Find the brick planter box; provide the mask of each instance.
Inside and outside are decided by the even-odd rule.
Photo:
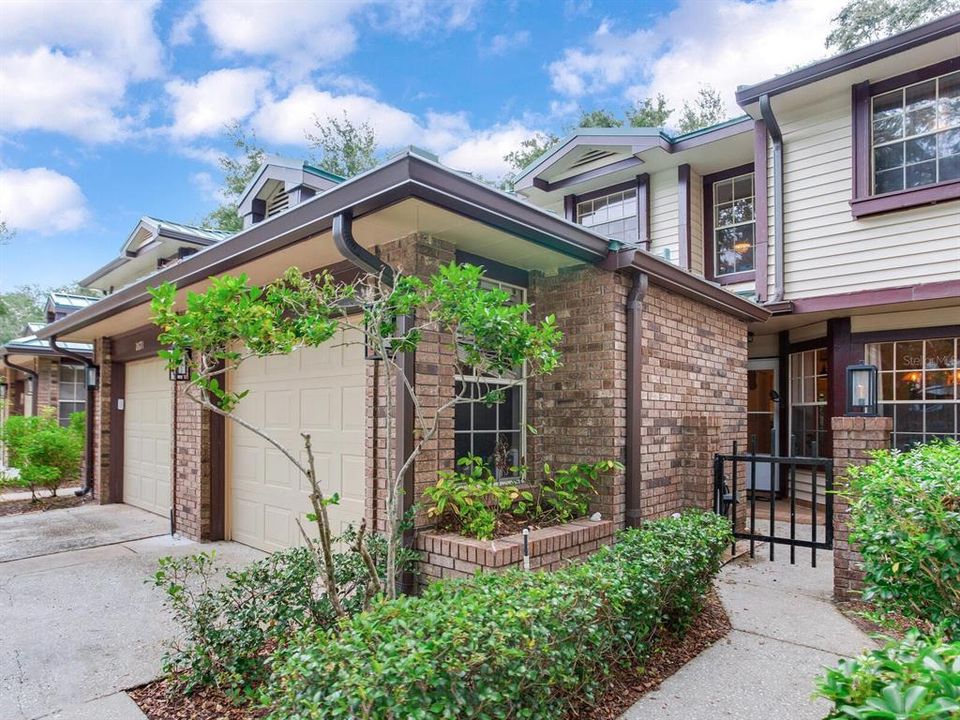
[[[523,567],[523,535],[516,534],[493,540],[483,541],[464,537],[454,533],[424,532],[417,535],[416,546],[422,555],[419,565],[422,582],[426,583],[445,578],[469,577],[480,570],[495,571],[511,567]],[[613,520],[593,521],[583,518],[561,525],[531,531],[529,538],[530,570],[555,570],[571,562],[587,556],[603,545],[612,543],[615,529]]]

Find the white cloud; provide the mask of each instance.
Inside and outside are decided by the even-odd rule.
[[[0,214],[11,229],[37,232],[43,235],[74,230],[84,225],[89,217],[85,198],[79,186],[70,178],[47,168],[39,167],[27,169],[0,169]]]
[[[123,101],[129,83],[157,77],[163,70],[163,51],[153,28],[153,16],[157,3],[153,0],[141,2],[108,1],[93,3],[67,2],[46,2],[42,4],[11,0],[3,4],[0,26],[0,85],[3,89],[4,112],[0,114],[0,128],[16,131],[36,129],[68,134],[87,141],[105,141],[120,138],[129,130],[130,120],[123,111]]]
[[[798,64],[814,61],[825,54],[823,43],[829,29],[830,19],[835,16],[844,0],[776,0],[760,3],[743,0],[717,0],[707,3],[696,0],[682,0],[676,9],[656,22],[652,28],[622,33],[607,21],[603,21],[584,47],[568,49],[548,67],[553,89],[564,96],[575,98],[616,91],[633,101],[662,92],[677,110],[684,100],[694,97],[700,85],[710,84],[721,92],[731,114],[739,113],[733,97],[736,86],[763,80]]]
[[[189,138],[223,132],[224,124],[231,121],[245,118],[255,110],[258,98],[263,92],[270,77],[266,71],[255,69],[224,69],[208,73],[192,83],[178,79],[167,82],[164,88],[171,97],[174,120],[171,131],[175,137]]]
[[[311,70],[328,65],[350,54],[355,48],[359,34],[358,25],[362,20],[375,30],[416,37],[429,32],[448,32],[471,26],[478,0],[339,0],[335,2],[306,2],[302,0],[274,0],[270,2],[252,3],[245,0],[202,0],[196,12],[218,50],[225,54],[269,57],[280,62],[285,75],[301,81]]]
[[[509,51],[523,47],[529,44],[531,35],[529,31],[523,30],[519,30],[512,33],[504,33],[493,36],[487,46],[481,49],[481,55],[501,56],[507,54]]]
[[[491,179],[502,176],[508,169],[502,157],[518,147],[521,140],[533,135],[536,130],[519,121],[484,129],[473,128],[466,113],[427,112],[421,117],[374,98],[355,94],[338,95],[305,84],[296,87],[284,98],[270,98],[253,117],[253,125],[257,135],[270,145],[304,146],[306,132],[314,130],[314,118],[340,117],[345,112],[354,123],[367,122],[373,127],[381,150],[386,151],[408,145],[417,145],[438,154],[443,162],[452,167],[481,174]]]
[[[226,202],[222,187],[213,177],[209,172],[198,172],[190,175],[190,180],[204,199],[221,204]]]
[[[41,130],[60,132],[93,142],[117,139],[126,132],[130,122],[115,112],[125,93],[126,79],[123,75],[89,57],[71,58],[58,51],[42,47],[30,53],[16,53],[0,57],[0,85],[3,89],[3,110],[0,114],[0,129],[12,131]]]
[[[532,137],[538,131],[519,123],[508,124],[474,132],[441,156],[442,162],[451,167],[477,173],[488,179],[500,179],[510,168],[503,159],[506,154],[519,148],[522,140]]]

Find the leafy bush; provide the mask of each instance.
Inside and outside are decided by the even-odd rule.
[[[574,464],[564,469],[553,470],[548,464],[544,464],[544,482],[533,491],[502,483],[498,481],[482,457],[470,454],[456,462],[465,471],[441,471],[436,485],[425,489],[425,495],[434,503],[428,510],[428,516],[438,518],[442,524],[458,531],[466,536],[484,540],[494,538],[501,518],[505,513],[526,518],[538,524],[554,524],[563,523],[586,514],[589,506],[589,496],[596,493],[596,485],[601,473],[624,468],[620,462],[610,460],[588,463]],[[511,468],[521,476],[526,475],[526,467]]]
[[[217,583],[219,573],[213,552],[184,557],[161,557],[158,570],[150,582],[166,592],[166,602],[181,630],[182,638],[173,643],[164,661],[164,671],[174,677],[185,692],[191,692],[201,685],[215,685],[233,697],[249,695],[266,676],[265,655],[287,635],[305,628],[329,628],[335,626],[337,618],[319,580],[315,557],[308,549],[300,547],[277,552],[242,569],[225,571],[226,583]],[[334,554],[335,573],[342,593],[341,602],[349,614],[360,612],[366,604],[365,587],[368,577],[359,553],[350,551]],[[365,540],[369,551],[382,573],[387,546],[380,536],[367,536]],[[352,530],[339,539],[343,544],[356,542]],[[404,567],[410,564],[410,557],[403,556]]]
[[[850,509],[850,540],[863,554],[866,586],[863,598],[878,605],[881,609],[894,611],[941,626],[949,634],[956,637],[960,631],[960,474],[960,443],[950,440],[918,446],[907,452],[883,451],[874,453],[872,464],[848,470]]]
[[[622,464],[612,460],[605,460],[594,463],[582,463],[574,464],[564,469],[552,470],[548,464],[544,464],[544,481],[540,489],[537,513],[541,518],[550,518],[559,523],[564,523],[586,514],[589,506],[589,495],[597,493],[596,487],[601,473],[624,469]]]
[[[730,539],[729,522],[711,513],[693,512],[623,532],[615,546],[604,548],[584,562],[553,573],[527,573],[517,570],[431,584],[420,597],[404,597],[380,604],[344,623],[337,631],[306,631],[278,650],[271,659],[273,671],[262,700],[275,719],[338,718],[388,719],[411,718],[555,718],[581,703],[592,701],[615,666],[642,661],[656,633],[666,626],[682,631],[699,610]]]
[[[883,648],[870,651],[853,660],[841,660],[838,667],[829,669],[817,681],[817,694],[833,702],[834,707],[828,718],[853,718],[859,720],[946,720],[960,716],[960,642],[948,643],[942,640],[925,637],[912,630],[903,641],[891,640]]]
[[[11,416],[0,428],[0,438],[7,449],[9,465],[19,470],[18,475],[6,474],[0,481],[3,485],[29,489],[35,500],[38,487],[48,489],[54,497],[63,481],[78,480],[84,451],[83,413],[73,414],[70,427],[62,427],[50,411],[37,416]]]
[[[437,518],[461,531],[464,535],[484,540],[493,538],[497,528],[499,515],[503,512],[511,511],[518,500],[524,503],[533,501],[532,492],[519,490],[516,486],[501,484],[481,457],[471,454],[458,460],[456,465],[463,467],[464,471],[441,471],[436,485],[425,489],[425,494],[434,504],[428,511],[428,516]]]

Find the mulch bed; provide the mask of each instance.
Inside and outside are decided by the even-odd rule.
[[[865,617],[864,613],[876,612],[876,607],[870,603],[862,601],[852,601],[848,602],[836,603],[837,607],[851,622],[868,635],[876,634],[897,639],[902,639],[910,629],[917,629],[924,633],[929,633],[933,631],[932,624],[913,618],[909,618],[901,614],[890,612],[884,612],[885,625],[880,625]]]
[[[567,720],[615,720],[643,695],[658,688],[662,682],[711,645],[726,636],[732,627],[716,592],[711,590],[704,609],[695,621],[686,636],[679,638],[670,635],[657,644],[644,668],[624,668],[612,675],[608,689],[594,706],[581,708],[568,715]],[[206,688],[190,696],[168,692],[169,686],[167,680],[159,680],[128,692],[150,720],[256,720],[265,716],[267,712],[233,704],[223,693]]]
[[[87,499],[75,496],[72,489],[56,497],[42,497],[35,502],[29,499],[9,500],[0,499],[0,517],[39,512],[44,512],[49,510],[81,506]]]
[[[711,589],[703,610],[684,637],[667,636],[656,645],[644,668],[623,668],[612,675],[606,692],[592,708],[587,707],[576,710],[567,716],[567,720],[589,719],[594,720],[615,720],[644,695],[659,688],[664,681],[709,647],[727,635],[731,629],[730,621],[716,592]]]

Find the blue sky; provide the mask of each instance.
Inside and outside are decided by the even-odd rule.
[[[704,83],[721,90],[731,115],[738,114],[732,95],[737,85],[757,81],[825,55],[823,41],[841,0],[675,0],[671,2],[579,0],[495,2],[491,0],[373,0],[241,2],[233,0],[94,2],[7,2],[0,6],[0,217],[17,235],[0,250],[0,291],[27,283],[51,285],[73,282],[112,258],[141,215],[194,223],[217,205],[220,176],[214,159],[226,149],[221,129],[234,118],[254,130],[267,150],[295,157],[306,155],[305,133],[316,116],[347,115],[373,124],[384,151],[413,143],[437,152],[444,163],[494,179],[506,172],[502,157],[533,132],[561,132],[575,121],[580,108],[621,108],[661,91],[676,109]]]

